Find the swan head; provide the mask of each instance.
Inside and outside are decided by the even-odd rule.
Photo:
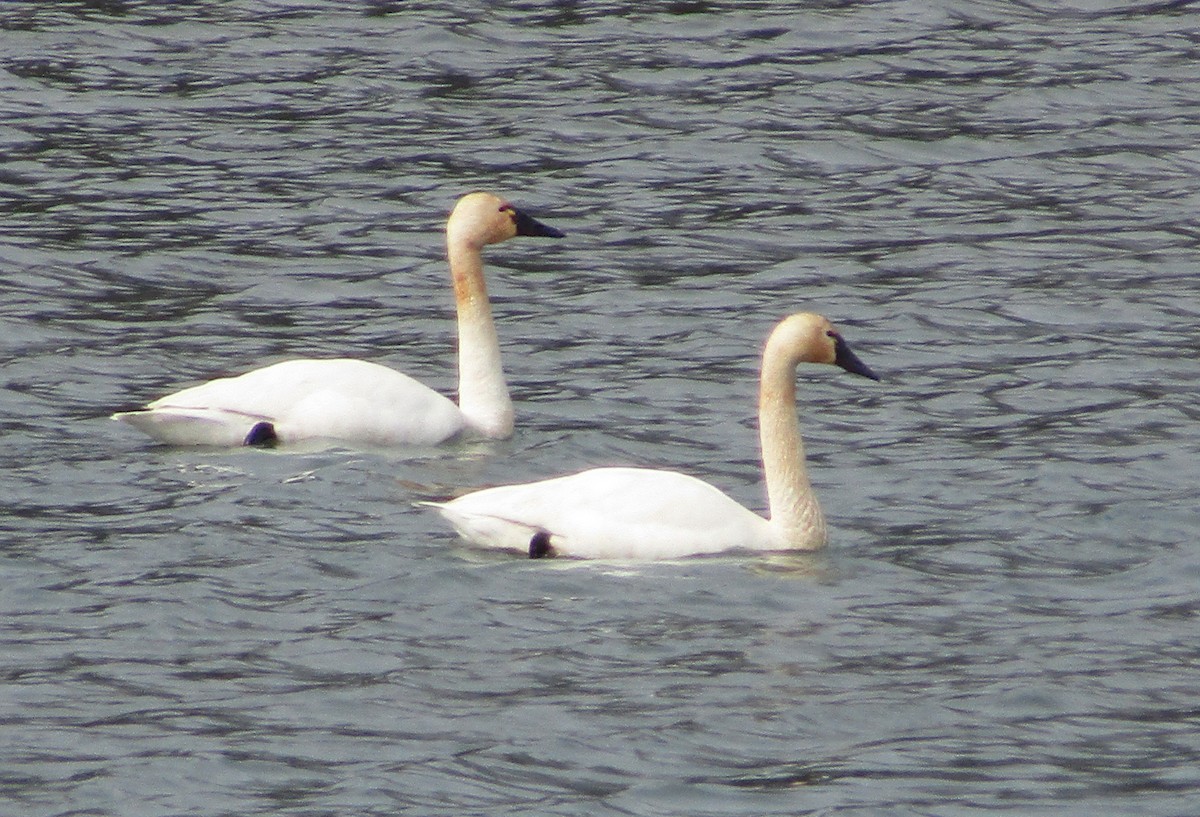
[[[768,339],[767,354],[780,355],[792,366],[805,362],[835,365],[849,372],[878,381],[879,377],[855,355],[840,333],[826,317],[813,313],[797,313],[782,320]]]
[[[500,197],[486,192],[473,192],[460,198],[447,221],[447,237],[450,244],[464,244],[477,248],[501,242],[517,236],[530,236],[560,238],[564,233],[537,220]]]

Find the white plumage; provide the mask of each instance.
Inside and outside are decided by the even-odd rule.
[[[434,445],[466,429],[464,414],[454,402],[408,376],[379,364],[353,359],[289,360],[235,377],[219,379],[181,391],[150,403],[144,410],[120,414],[119,418],[161,441],[177,445],[242,446],[253,426],[269,421],[278,440],[292,442],[315,439],[343,440],[364,443]]]
[[[560,555],[615,559],[642,558],[672,558],[691,554],[719,552],[753,545],[762,534],[763,519],[702,480],[677,472],[635,468],[615,467],[594,469],[545,481],[480,490],[439,507],[442,513],[466,540],[486,546],[526,552],[539,531],[549,535],[544,544]]]
[[[771,335],[764,350],[760,388],[760,438],[770,511],[765,520],[704,481],[676,472],[637,468],[599,468],[543,481],[484,489],[435,506],[466,540],[487,547],[526,551],[532,556],[555,555],[615,559],[662,559],[735,550],[817,549],[826,543],[824,518],[807,477],[795,406],[795,367],[802,362],[835,364],[850,372],[878,379],[852,352],[826,318],[802,312],[783,320]]]
[[[261,443],[291,443],[316,439],[370,444],[433,445],[469,431],[487,438],[505,438],[513,432],[513,414],[482,270],[482,247],[520,235],[560,237],[562,233],[541,223],[490,193],[472,193],[460,199],[447,221],[447,247],[457,305],[459,344],[459,405],[405,374],[375,363],[351,359],[309,359],[285,361],[235,377],[214,380],[155,400],[142,409],[112,415],[167,444],[227,446]]]

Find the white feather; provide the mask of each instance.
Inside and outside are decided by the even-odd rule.
[[[635,468],[600,468],[537,482],[484,489],[435,506],[464,539],[482,546],[530,552],[533,556],[547,542],[554,555],[612,559],[663,559],[736,550],[815,549],[826,544],[826,524],[807,476],[796,414],[794,372],[800,362],[837,364],[848,371],[878,379],[852,354],[825,317],[801,312],[782,321],[769,338],[763,356],[759,406],[760,438],[771,517],[763,518],[699,479],[676,472]]]
[[[651,558],[664,559],[743,548],[773,547],[764,520],[707,483],[682,473],[634,468],[600,468],[540,482],[484,489],[436,507],[465,540],[507,550],[528,551],[532,537],[541,530],[549,534],[549,544],[557,555],[613,559]]]
[[[485,438],[504,438],[512,434],[514,418],[482,271],[481,248],[519,235],[559,236],[563,234],[522,214],[501,199],[488,193],[472,193],[459,200],[447,223],[447,246],[457,305],[459,341],[459,405],[404,374],[378,364],[353,359],[289,360],[238,376],[216,380],[154,400],[142,409],[112,415],[161,441],[177,445],[241,446],[258,424],[269,424],[269,432],[282,444],[321,439],[374,444],[433,445],[469,431]]]

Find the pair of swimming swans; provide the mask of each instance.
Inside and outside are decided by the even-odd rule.
[[[432,503],[464,539],[483,546],[527,552],[532,558],[553,555],[599,558],[671,558],[736,550],[818,549],[826,544],[826,525],[807,475],[796,411],[795,374],[800,363],[829,364],[878,381],[878,377],[857,358],[827,318],[811,313],[798,313],[783,319],[769,336],[763,353],[759,395],[759,433],[769,512],[767,519],[750,511],[707,482],[677,472],[629,467],[599,468],[543,481],[483,489],[444,503]],[[291,443],[313,439],[389,444],[435,444],[467,433],[500,440],[513,432],[513,413],[482,272],[482,248],[520,235],[555,237],[564,235],[489,193],[472,193],[459,200],[447,223],[447,246],[458,312],[459,360],[459,404],[385,366],[357,360],[292,360],[184,390],[152,402],[142,409],[113,415],[168,444],[222,446]]]

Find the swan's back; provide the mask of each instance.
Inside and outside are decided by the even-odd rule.
[[[766,549],[778,546],[766,520],[751,512],[708,483],[682,473],[635,468],[601,468],[543,481],[481,490],[437,507],[465,539],[483,546],[527,551],[535,534],[549,534],[548,544],[557,555],[621,559],[658,559],[739,549]]]

